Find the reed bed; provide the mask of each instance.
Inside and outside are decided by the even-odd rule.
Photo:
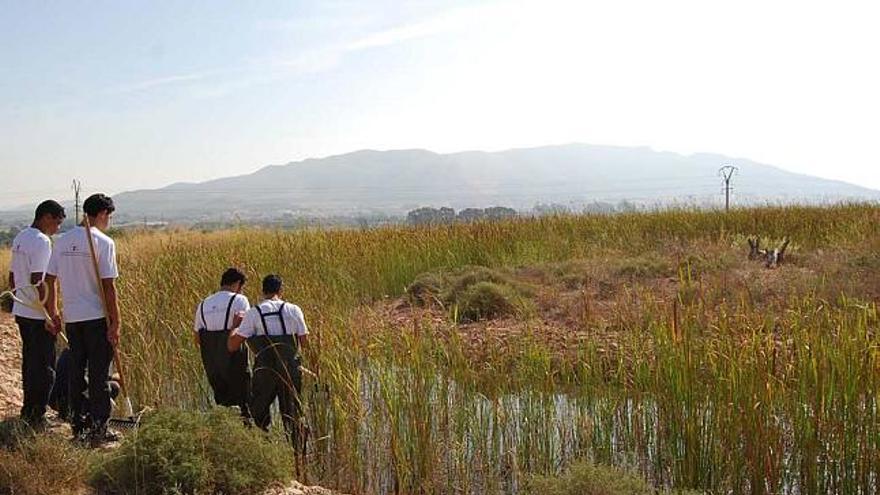
[[[784,207],[735,210],[729,213],[678,210],[610,216],[567,216],[421,228],[391,227],[365,231],[335,230],[282,231],[245,229],[208,233],[183,231],[129,236],[119,240],[124,360],[132,394],[142,405],[205,408],[208,404],[207,387],[191,336],[194,310],[200,298],[216,289],[219,275],[230,264],[244,268],[253,282],[270,272],[285,277],[287,298],[301,305],[312,330],[312,346],[304,361],[319,377],[307,383],[307,411],[313,435],[307,463],[310,479],[356,493],[517,493],[527,473],[553,474],[578,458],[636,468],[655,485],[737,493],[876,493],[880,476],[880,433],[876,393],[880,371],[876,297],[866,280],[879,275],[880,208],[864,205],[843,205],[829,208]],[[622,307],[602,324],[616,328],[615,353],[602,353],[590,340],[562,358],[535,333],[511,348],[512,355],[491,357],[475,364],[448,328],[415,312],[406,327],[363,318],[358,309],[398,297],[420,273],[463,266],[525,267],[579,260],[646,255],[675,258],[675,295],[651,301],[651,287],[618,280],[638,306]],[[791,276],[790,289],[773,291],[747,286],[730,287],[725,281],[731,249],[750,234],[793,239],[795,271],[785,266],[767,276]],[[255,301],[259,283],[251,283],[245,293]],[[591,330],[596,322],[584,317],[583,327]]]
[[[11,250],[8,248],[0,248],[0,266],[5,267],[8,276],[8,270],[11,265]],[[8,281],[6,276],[4,276],[2,281],[0,281],[0,287],[6,287]]]

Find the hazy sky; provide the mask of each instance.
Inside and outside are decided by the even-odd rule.
[[[878,8],[875,2],[745,1],[461,1],[339,1],[41,2],[0,0],[0,208],[50,197],[69,199],[71,179],[80,177],[89,193],[99,189],[113,192],[250,172],[265,165],[362,149],[425,148],[441,152],[579,142],[596,144],[641,145],[686,153],[704,151],[746,157],[792,170],[880,188],[880,82]]]

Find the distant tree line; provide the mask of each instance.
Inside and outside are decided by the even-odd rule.
[[[418,208],[407,213],[407,223],[415,225],[445,224],[457,222],[470,222],[488,220],[498,220],[517,216],[516,210],[507,207],[497,206],[486,208],[466,208],[457,213],[453,208],[447,207],[436,208],[428,207]]]
[[[548,215],[572,214],[585,213],[595,213],[608,214],[639,211],[644,211],[646,207],[626,200],[622,200],[616,203],[600,201],[595,201],[590,203],[574,205],[568,205],[556,203],[539,203],[534,206],[532,212],[537,216]]]
[[[4,230],[0,230],[0,247],[10,246],[15,237],[21,229],[17,227],[10,227]]]

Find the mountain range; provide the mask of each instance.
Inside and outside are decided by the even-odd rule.
[[[196,183],[177,183],[160,189],[131,191],[114,195],[121,218],[177,219],[219,221],[234,219],[274,219],[290,217],[354,217],[364,215],[402,216],[408,211],[423,206],[462,208],[502,205],[524,211],[550,202],[576,210],[597,202],[626,202],[650,206],[674,204],[716,206],[724,202],[719,168],[727,164],[738,168],[731,180],[733,204],[880,200],[880,191],[841,182],[788,172],[776,167],[747,160],[706,153],[687,155],[657,151],[644,147],[623,147],[570,144],[492,152],[472,151],[444,154],[419,149],[383,151],[365,150],[345,154],[264,167],[253,173]]]

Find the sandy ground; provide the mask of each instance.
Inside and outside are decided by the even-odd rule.
[[[21,342],[18,329],[11,314],[0,313],[0,419],[17,416],[21,407],[22,401],[21,378]]]

